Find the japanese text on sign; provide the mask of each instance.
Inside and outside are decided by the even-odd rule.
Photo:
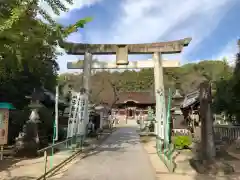
[[[8,136],[8,112],[4,111],[0,111],[0,145],[2,145],[7,144]]]
[[[74,129],[76,126],[77,121],[76,120],[77,116],[78,108],[80,93],[73,92],[70,108],[69,114],[68,127],[67,136],[68,138],[73,136],[74,132]]]

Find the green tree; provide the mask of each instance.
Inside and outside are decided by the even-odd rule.
[[[174,88],[172,89],[178,88],[184,94],[197,90],[199,87],[200,83],[208,79],[216,86],[215,83],[220,82],[221,79],[228,79],[231,77],[233,70],[226,62],[222,61],[203,61],[199,63],[192,63],[186,64],[178,68],[164,68],[164,80],[165,88]],[[101,72],[97,72],[91,79],[92,85],[92,91],[96,91],[95,95],[99,90],[103,89],[99,95],[99,99],[112,99],[112,95],[108,95],[113,93],[111,91],[112,88],[106,83],[101,83],[104,78],[105,82],[108,78],[118,89],[118,91],[149,91],[154,92],[154,76],[153,69],[142,69],[139,71],[131,71],[127,70],[122,72],[112,72],[112,73],[105,71]],[[66,83],[77,84],[79,88],[81,85],[81,76],[77,75],[77,76],[70,74],[67,76],[72,78]]]
[[[56,40],[58,37],[50,25],[44,23],[36,19],[35,18],[35,10],[34,7],[28,10],[20,19],[13,24],[11,28],[3,30],[0,34],[0,42],[1,40],[0,49],[0,101],[6,101],[13,102],[17,107],[21,107],[26,103],[25,95],[26,95],[32,92],[33,88],[38,88],[43,86],[49,89],[54,89],[56,81],[58,66],[56,62],[56,55],[55,47],[57,44]],[[5,3],[4,6],[0,6],[0,12],[4,12],[0,18],[5,18],[10,17],[12,6],[19,2],[11,0],[10,3]]]
[[[23,17],[27,14],[29,10],[34,8],[34,11],[35,15],[39,14],[52,25],[55,29],[61,33],[66,34],[64,35],[71,33],[77,29],[75,28],[83,27],[87,22],[91,21],[91,18],[85,18],[78,21],[77,22],[77,23],[64,28],[56,23],[48,13],[40,6],[39,5],[40,0],[3,0],[3,2],[1,2],[1,6],[9,8],[10,12],[9,16],[7,17],[2,17],[0,20],[0,25],[1,23],[0,29],[0,33],[1,33],[5,30],[12,28],[13,25],[19,21]],[[64,4],[64,2],[71,4],[73,3],[72,0],[63,0],[65,1],[57,0],[44,0],[51,8],[55,14],[60,15],[61,10],[62,11],[66,12],[68,10]],[[4,14],[3,10],[0,14]]]
[[[230,71],[226,70],[228,66],[227,65],[227,60],[223,58],[223,62],[225,65],[224,69],[221,74],[220,78],[216,83],[216,89],[214,101],[214,110],[218,113],[224,112],[229,118],[229,120],[233,120],[234,116],[239,123],[240,121],[240,106],[239,108],[240,102],[240,97],[239,93],[240,87],[240,53],[237,53],[236,58],[236,63],[235,68]]]

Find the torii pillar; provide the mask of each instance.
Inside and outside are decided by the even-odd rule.
[[[117,69],[121,67],[125,69],[128,65],[132,68],[150,68],[146,64],[141,66],[140,67],[141,61],[133,63],[129,63],[128,58],[128,54],[153,54],[153,62],[151,63],[151,67],[154,67],[155,88],[156,106],[156,116],[157,126],[156,130],[157,138],[161,140],[162,144],[164,142],[169,143],[169,138],[166,126],[168,126],[166,118],[166,113],[165,98],[163,78],[163,67],[164,63],[161,57],[162,54],[168,54],[181,53],[182,49],[190,44],[191,38],[186,38],[179,40],[173,41],[152,43],[140,44],[87,44],[79,43],[59,42],[60,46],[66,50],[68,54],[77,55],[85,55],[84,62],[81,66],[81,63],[73,69],[82,69],[78,67],[87,67],[86,63],[87,64],[92,64],[91,68],[88,68],[88,71],[95,67],[95,69]],[[99,55],[116,54],[116,61],[115,65],[106,63],[92,63],[92,58],[88,59],[85,57],[90,57],[89,53],[95,55]],[[68,69],[70,66],[74,67],[74,65],[70,65],[68,62]],[[89,75],[91,73],[84,73]],[[174,67],[173,65],[169,67]],[[85,72],[87,70],[84,68]]]

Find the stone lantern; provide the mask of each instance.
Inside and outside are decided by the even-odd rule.
[[[28,107],[31,109],[31,114],[30,112],[29,120],[27,122],[27,133],[28,131],[31,135],[31,136],[37,144],[39,144],[38,127],[38,123],[41,123],[40,118],[38,113],[40,108],[44,106],[39,102],[43,99],[43,93],[42,93],[35,91],[34,91],[31,96],[31,98],[30,96],[31,102]]]
[[[173,101],[172,106],[173,108],[171,110],[172,117],[171,128],[174,129],[179,129],[183,128],[182,122],[184,119],[182,115],[182,113],[180,107],[184,98],[180,93],[180,90],[178,89],[177,88],[172,98],[172,103]]]
[[[176,89],[176,90],[172,98],[173,102],[173,106],[178,110],[180,110],[180,106],[184,98],[180,93],[179,89]]]
[[[26,98],[31,99],[31,101],[28,107],[30,108],[31,112],[29,118],[29,119],[26,123],[23,128],[23,131],[19,133],[19,135],[16,139],[16,147],[17,153],[21,156],[35,156],[37,155],[37,151],[39,148],[39,143],[40,145],[39,139],[38,124],[41,122],[40,119],[38,112],[42,105],[40,102],[43,98],[43,93],[35,91],[34,89],[34,91],[31,96],[27,96]]]

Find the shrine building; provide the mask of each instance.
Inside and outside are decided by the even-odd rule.
[[[155,97],[153,93],[154,92],[120,92],[118,96],[118,99],[114,106],[114,107],[112,110],[112,114],[114,114],[119,120],[128,119],[136,119],[136,117],[140,114],[144,115],[142,116],[147,116],[149,105],[155,112]]]

